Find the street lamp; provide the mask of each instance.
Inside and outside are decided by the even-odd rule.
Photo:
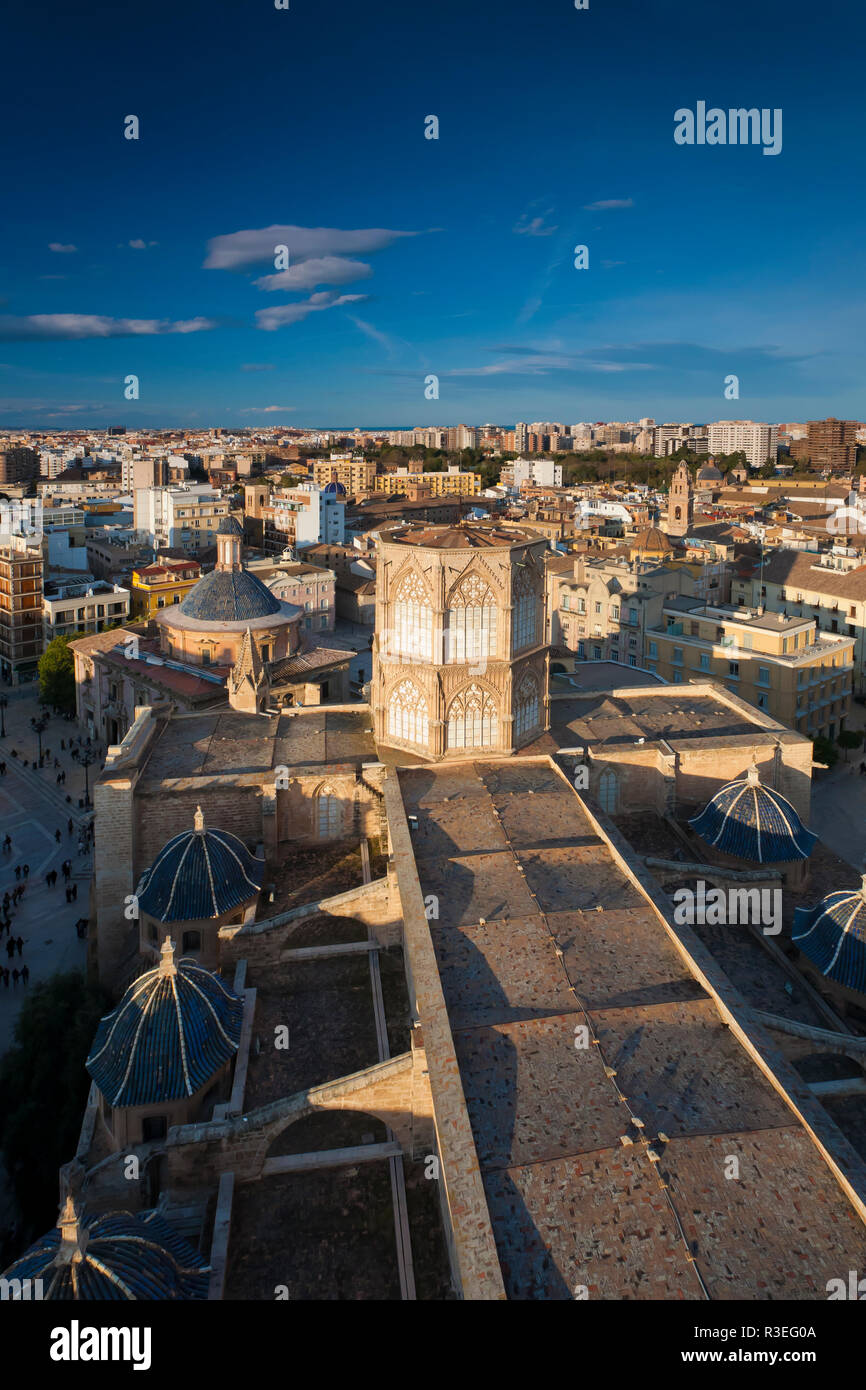
[[[89,809],[91,805],[89,790],[89,767],[95,760],[95,754],[90,750],[83,752],[79,759],[79,764],[84,767],[85,773],[85,792],[84,805],[85,809]]]
[[[8,705],[8,698],[4,695],[0,695],[0,737],[5,738],[6,734],[5,721],[5,711]]]
[[[44,731],[47,727],[49,722],[48,717],[43,715],[38,718],[32,718],[31,722],[35,732],[37,733],[38,741],[38,764],[41,769],[43,764],[42,745],[41,738]]]

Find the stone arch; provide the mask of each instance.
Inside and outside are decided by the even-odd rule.
[[[481,681],[472,681],[456,692],[451,699],[447,711],[447,749],[482,748],[497,748],[500,743],[500,715],[499,696]]]
[[[526,670],[518,681],[514,696],[514,733],[515,741],[539,729],[541,722],[540,682],[533,670]]]
[[[498,651],[498,629],[499,601],[495,588],[488,575],[477,566],[473,566],[460,576],[451,587],[447,599],[445,638],[445,662],[473,662],[496,658]]]
[[[326,781],[320,784],[315,790],[313,796],[313,834],[317,840],[330,840],[339,839],[342,829],[342,808],[340,799],[333,785]]]
[[[388,656],[433,661],[433,598],[428,584],[416,566],[409,564],[395,578],[390,589],[390,607],[391,615],[390,630],[384,634],[384,647]]]
[[[402,676],[393,683],[386,697],[386,737],[427,748],[429,740],[429,704],[423,691],[413,678]]]

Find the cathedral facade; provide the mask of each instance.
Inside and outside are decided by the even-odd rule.
[[[472,756],[472,750],[508,754],[535,740],[548,726],[547,676],[548,650],[544,636],[544,556],[548,543],[527,533],[494,526],[475,525],[458,527],[412,527],[378,544],[376,621],[371,698],[375,742],[433,760]]]

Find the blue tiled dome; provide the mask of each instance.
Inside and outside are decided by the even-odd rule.
[[[202,1256],[155,1212],[136,1214],[121,1212],[90,1216],[80,1214],[73,1199],[68,1197],[57,1226],[34,1244],[2,1276],[7,1279],[42,1279],[42,1297],[46,1300],[112,1300],[116,1301],[159,1300],[206,1300],[210,1271]]]
[[[836,891],[823,898],[814,908],[795,908],[791,940],[818,968],[825,977],[849,988],[866,993],[866,892],[861,889]]]
[[[194,828],[175,837],[166,844],[153,863],[143,874],[138,893],[138,908],[157,920],[167,923],[214,918],[250,900],[260,890],[264,873],[264,861],[253,856],[236,836],[223,830],[205,830],[201,811],[198,807]]]
[[[806,859],[812,852],[817,836],[804,827],[794,807],[778,792],[760,784],[756,767],[752,766],[746,779],[728,783],[717,792],[699,815],[690,820],[690,824],[708,845],[737,857],[759,863],[778,863]]]
[[[254,575],[243,569],[229,570],[215,569],[206,575],[193,587],[179,606],[180,612],[199,621],[212,622],[240,622],[281,613],[281,601]]]
[[[161,965],[134,980],[113,1012],[101,1019],[86,1067],[104,1097],[114,1109],[188,1098],[201,1089],[238,1050],[244,1002],[219,975],[186,958],[175,963],[171,940],[163,942]]]
[[[346,489],[344,485],[334,479],[326,485],[323,490],[326,495],[335,495],[346,496]]]

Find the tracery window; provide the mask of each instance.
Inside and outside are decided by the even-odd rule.
[[[449,710],[447,728],[447,746],[454,749],[495,746],[498,741],[498,713],[495,699],[486,691],[474,683],[453,699]]]
[[[525,564],[517,568],[514,586],[513,630],[513,650],[517,651],[536,643],[536,630],[538,602],[532,575],[528,573]]]
[[[475,573],[462,578],[451,596],[447,616],[445,660],[449,662],[475,662],[497,656],[497,608],[495,598],[489,586]]]
[[[334,838],[338,837],[340,826],[340,810],[339,801],[333,788],[329,786],[324,786],[319,790],[316,800],[316,820],[318,836],[323,839]]]
[[[609,770],[604,770],[600,777],[598,787],[598,799],[602,810],[609,814],[615,813],[617,809],[618,797],[618,780],[615,774]]]
[[[388,707],[388,732],[389,736],[426,747],[428,743],[428,709],[426,699],[412,680],[404,680],[392,692]]]
[[[389,655],[406,657],[428,662],[432,660],[432,611],[427,593],[418,575],[413,572],[408,575],[399,586],[393,606],[393,627],[392,640],[389,644]]]
[[[515,736],[519,738],[537,728],[539,724],[539,697],[537,680],[528,672],[523,678],[518,687],[515,705]]]

